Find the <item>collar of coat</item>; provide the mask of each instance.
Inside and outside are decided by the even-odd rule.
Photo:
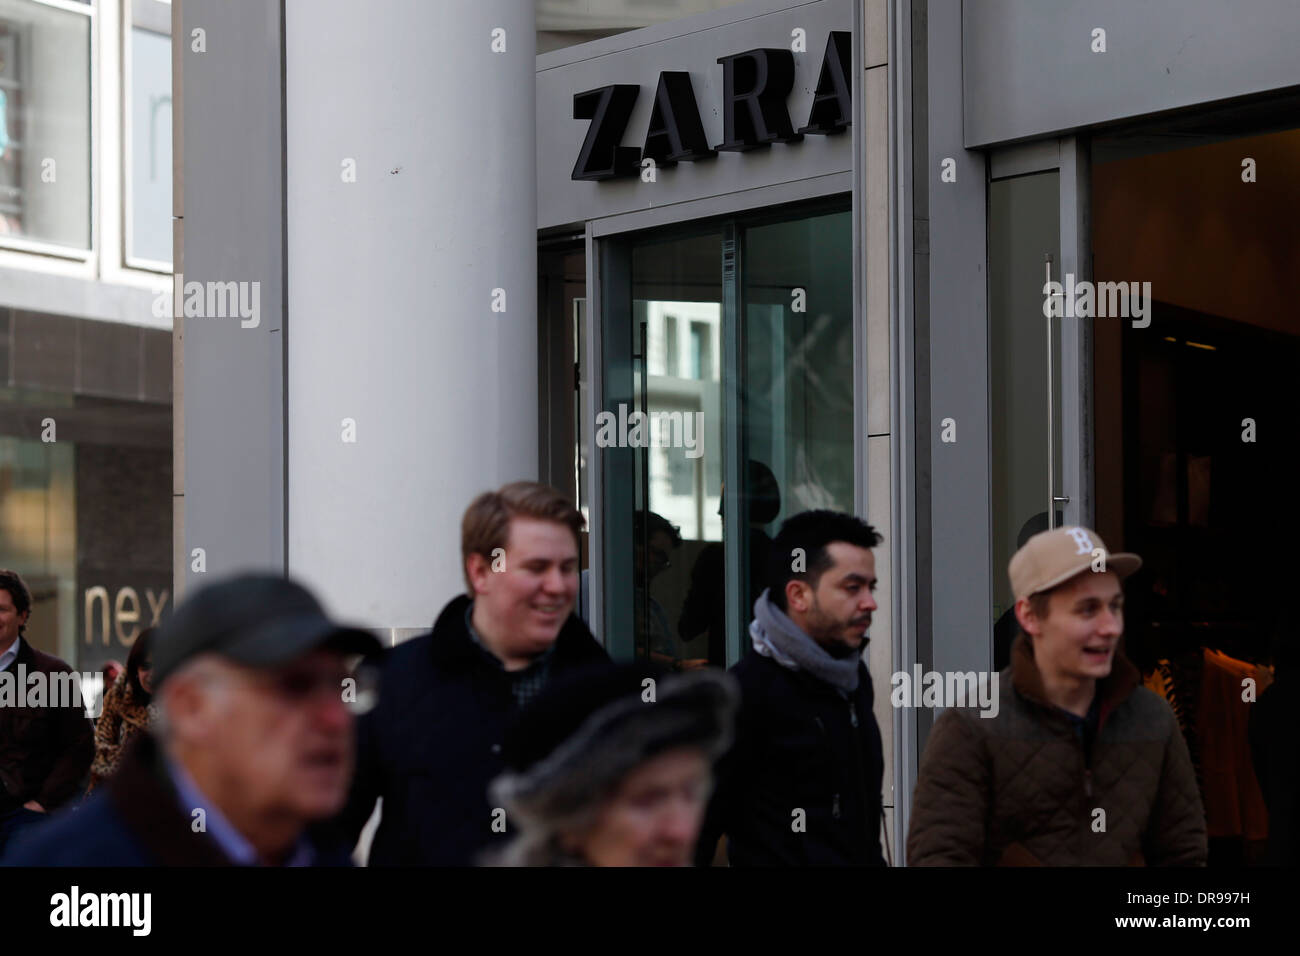
[[[1096,694],[1100,702],[1098,722],[1098,729],[1105,724],[1108,716],[1137,688],[1141,680],[1140,673],[1124,654],[1122,641],[1116,649],[1110,674],[1097,682]],[[1022,631],[1014,641],[1011,654],[1012,686],[1020,695],[1038,705],[1054,712],[1058,709],[1048,701],[1041,674],[1034,659],[1031,639]]]
[[[471,599],[466,595],[460,595],[449,603],[440,613],[432,629],[431,653],[436,663],[441,665],[470,667],[483,662],[482,653],[469,633],[465,621]],[[600,648],[588,628],[577,615],[571,613],[561,629],[554,645],[553,662],[575,662],[600,653]]]
[[[195,832],[190,809],[183,807],[168,772],[159,743],[151,733],[142,733],[131,740],[116,771],[106,784],[107,796],[132,837],[156,864],[162,866],[232,866],[232,862],[205,832]],[[346,865],[349,847],[336,842],[340,837],[329,828],[329,822],[307,828],[307,835],[316,847],[316,860],[329,865]]]
[[[36,670],[48,673],[63,670],[71,670],[58,658],[40,651],[20,635],[18,639],[18,651],[9,669],[16,673],[17,664],[21,663],[25,665],[29,673]]]
[[[230,866],[231,862],[213,841],[203,833],[193,831],[191,816],[180,807],[180,799],[169,778],[159,745],[151,733],[143,733],[134,738],[124,754],[117,770],[107,783],[108,798],[134,838],[160,866]]]

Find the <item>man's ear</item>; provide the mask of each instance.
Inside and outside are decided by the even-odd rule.
[[[1032,637],[1037,636],[1041,626],[1038,619],[1034,614],[1027,598],[1018,598],[1014,606],[1015,616],[1022,629]]]
[[[791,578],[785,585],[786,604],[788,609],[806,612],[811,606],[811,596],[812,590],[808,583],[796,578]]]
[[[474,594],[484,593],[491,588],[489,584],[492,573],[489,561],[485,556],[478,553],[471,553],[466,560],[467,573],[473,586]]]

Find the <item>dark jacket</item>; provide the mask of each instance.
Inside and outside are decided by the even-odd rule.
[[[1280,677],[1262,693],[1250,710],[1248,732],[1255,772],[1269,815],[1269,834],[1265,862],[1271,865],[1294,866],[1300,863],[1300,749],[1295,742],[1300,729],[1300,697],[1293,674],[1283,673],[1279,667]]]
[[[741,700],[735,745],[718,766],[718,784],[706,818],[697,855],[698,865],[708,865],[720,833],[728,835],[728,856],[731,866],[883,865],[879,839],[882,812],[881,789],[883,770],[882,741],[874,714],[872,683],[865,664],[859,664],[859,686],[848,700],[828,684],[804,672],[791,670],[764,656],[752,652],[730,670],[740,683]]]
[[[19,675],[43,672],[46,676],[46,701],[56,689],[49,675],[75,673],[63,661],[35,649],[22,637],[16,659],[5,669],[12,674],[14,704],[0,707],[0,812],[11,810],[35,799],[48,811],[54,810],[79,793],[94,754],[93,726],[80,705],[57,708],[46,706],[16,706]]]
[[[445,606],[431,633],[404,643],[387,652],[381,668],[379,703],[359,721],[357,768],[350,799],[340,821],[345,834],[355,841],[374,808],[376,798],[383,798],[381,821],[371,847],[369,865],[476,865],[481,852],[507,836],[493,827],[494,817],[486,795],[489,782],[505,769],[500,753],[506,725],[517,710],[508,675],[472,639],[464,622],[470,599],[462,595]],[[578,617],[571,614],[559,633],[550,660],[547,680],[607,656]]]
[[[189,810],[182,808],[154,737],[146,733],[135,738],[125,751],[116,772],[86,802],[75,809],[66,810],[18,835],[0,863],[7,866],[226,866],[232,863],[206,833],[194,831]],[[351,866],[350,844],[311,840],[316,849],[315,866]]]
[[[1012,647],[1012,666],[1000,673],[998,714],[987,719],[971,708],[950,708],[934,723],[919,770],[908,837],[908,865],[1205,865],[1207,849],[1205,817],[1187,746],[1169,704],[1141,686],[1138,670],[1118,651],[1109,676],[1097,682],[1098,718],[1090,752],[1065,713],[1048,703],[1029,639],[1022,634]]]

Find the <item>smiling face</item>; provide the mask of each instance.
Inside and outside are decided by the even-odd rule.
[[[507,663],[534,658],[552,645],[574,607],[579,586],[578,545],[573,532],[565,524],[520,516],[512,518],[502,560],[495,562],[480,554],[470,554],[466,567],[475,593],[474,621],[493,651]]]
[[[873,551],[844,542],[831,542],[825,547],[832,564],[817,579],[815,587],[804,581],[792,578],[786,585],[787,612],[792,621],[833,656],[844,657],[861,652],[875,610],[874,591],[877,583]]]
[[[1048,593],[1047,613],[1041,617],[1035,614],[1029,599],[1021,598],[1016,605],[1017,618],[1032,640],[1035,662],[1046,678],[1083,681],[1102,679],[1110,674],[1116,650],[1123,631],[1123,594],[1118,576],[1113,572],[1096,573],[1086,570]]]
[[[600,811],[593,826],[582,837],[572,841],[571,849],[593,866],[686,866],[691,864],[708,799],[711,780],[709,764],[703,752],[693,747],[679,747],[646,760],[629,773]]]
[[[7,650],[20,635],[20,630],[27,620],[30,612],[18,612],[13,597],[7,589],[0,589],[0,652]]]

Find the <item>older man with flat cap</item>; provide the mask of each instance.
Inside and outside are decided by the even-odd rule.
[[[907,846],[908,865],[1204,865],[1207,851],[1204,814],[1188,750],[1168,703],[1142,686],[1138,670],[1122,653],[1123,601],[1121,579],[1141,567],[1138,555],[1109,552],[1097,533],[1082,527],[1063,527],[1035,534],[1011,559],[1008,570],[1021,632],[1013,644],[1010,665],[999,674],[999,708],[995,713],[956,707],[945,712],[934,724],[918,774]]]
[[[330,839],[312,825],[336,815],[346,798],[354,757],[353,717],[347,700],[357,700],[355,679],[347,665],[349,655],[377,653],[381,646],[370,633],[330,622],[312,594],[293,582],[271,575],[245,575],[204,587],[182,604],[156,635],[153,679],[161,705],[159,724],[132,744],[115,775],[80,810],[49,822],[17,842],[2,862],[9,865],[72,866],[228,865],[349,866],[351,846]]]

